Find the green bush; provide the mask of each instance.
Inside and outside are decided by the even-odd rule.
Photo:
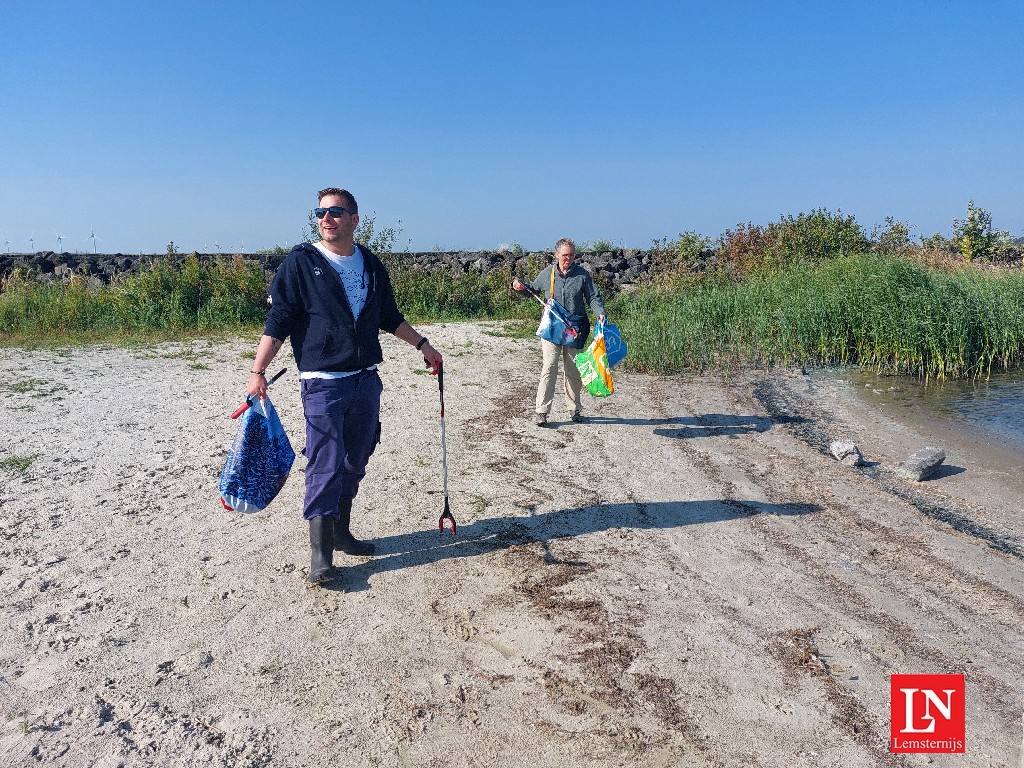
[[[592,244],[585,244],[580,250],[597,253],[604,253],[616,250],[615,246],[611,240],[607,239],[598,239]]]
[[[890,216],[886,218],[884,226],[875,227],[872,233],[872,251],[884,255],[895,256],[906,254],[911,247],[910,230],[909,226]]]
[[[665,238],[659,241],[653,241],[653,248],[656,260],[656,268],[671,272],[694,269],[701,259],[704,253],[710,250],[714,243],[711,239],[692,230],[688,230],[679,234],[677,239],[670,241]]]
[[[862,228],[852,215],[844,216],[838,211],[834,214],[824,209],[816,209],[807,214],[801,213],[794,217],[788,214],[768,227],[772,242],[769,248],[767,266],[786,266],[803,263],[816,264],[832,258],[867,252],[870,244]]]
[[[717,238],[718,260],[723,269],[735,279],[746,275],[766,265],[768,253],[774,244],[774,234],[765,228],[748,222],[738,224],[735,229],[728,229]]]
[[[966,261],[970,262],[976,259],[989,259],[1000,249],[1010,244],[1010,237],[1007,232],[993,229],[991,213],[977,205],[972,200],[968,202],[966,219],[954,219],[952,240]]]
[[[825,209],[816,209],[808,213],[801,213],[796,216],[786,215],[764,227],[750,223],[738,225],[735,230],[727,230],[717,240],[720,261],[729,273],[735,276],[746,276],[762,270],[771,270],[799,264],[814,264],[841,256],[867,252],[871,245],[863,229],[852,215],[846,217],[840,212],[832,213]]]
[[[256,255],[286,255],[290,252],[290,248],[276,243],[272,248],[260,249],[256,251]]]
[[[926,250],[930,250],[945,253],[955,253],[958,249],[954,243],[939,233],[934,233],[932,236],[921,236],[921,247]]]
[[[678,239],[670,241],[666,238],[652,241],[652,253],[651,276],[653,284],[664,288],[684,286],[695,279],[698,271],[715,266],[713,249],[714,243],[711,239],[693,231],[679,233]]]

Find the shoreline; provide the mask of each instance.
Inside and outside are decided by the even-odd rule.
[[[948,462],[963,461],[975,469],[995,476],[1019,489],[1024,497],[1024,436],[1016,439],[1000,430],[971,423],[968,419],[953,415],[945,417],[917,394],[899,391],[912,382],[898,377],[877,377],[878,386],[874,386],[870,372],[846,374],[835,369],[821,369],[811,375],[818,381],[843,382],[847,389],[845,396],[856,400],[867,413],[875,412],[899,426],[896,431],[916,436],[916,441],[905,440],[897,444],[910,454],[915,450],[912,446],[922,447],[926,444],[945,449]]]
[[[992,411],[1012,408],[1024,415],[1024,370],[995,373],[990,379],[937,381],[924,384],[919,380],[900,376],[873,377],[870,372],[854,373],[850,378],[855,385],[864,384],[865,402],[895,413],[903,411],[936,429],[963,433],[983,442],[990,442],[999,452],[1014,455],[1024,455],[1024,420],[1004,424],[994,423]],[[1009,395],[997,393],[1002,390],[1010,390]],[[986,403],[990,398],[996,401],[994,405]],[[957,401],[967,400],[958,406]]]

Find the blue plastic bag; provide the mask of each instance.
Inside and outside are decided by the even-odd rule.
[[[613,367],[623,360],[626,356],[628,352],[627,345],[622,339],[619,331],[616,325],[606,322],[603,324],[605,348],[609,367]]]
[[[242,416],[238,432],[228,454],[220,479],[220,492],[222,504],[225,508],[245,513],[256,513],[269,505],[284,485],[295,458],[295,454],[270,398],[263,400],[254,399],[251,406]]]
[[[557,345],[570,345],[574,344],[579,334],[578,330],[572,322],[570,313],[560,304],[553,299],[548,299],[545,303],[544,310],[540,324],[536,332],[537,336]]]

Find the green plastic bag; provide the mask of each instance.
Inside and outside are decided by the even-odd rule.
[[[582,381],[590,394],[596,397],[606,397],[614,393],[614,388],[604,340],[603,324],[599,323],[593,340],[586,351],[579,353],[574,360],[580,373]]]

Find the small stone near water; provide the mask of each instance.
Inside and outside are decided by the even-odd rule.
[[[932,476],[945,459],[946,455],[942,449],[933,447],[926,447],[917,451],[901,463],[896,470],[897,475],[903,478],[918,482]]]
[[[833,456],[845,465],[854,467],[863,465],[863,457],[857,446],[852,441],[846,440],[836,440],[831,443],[830,450]]]

